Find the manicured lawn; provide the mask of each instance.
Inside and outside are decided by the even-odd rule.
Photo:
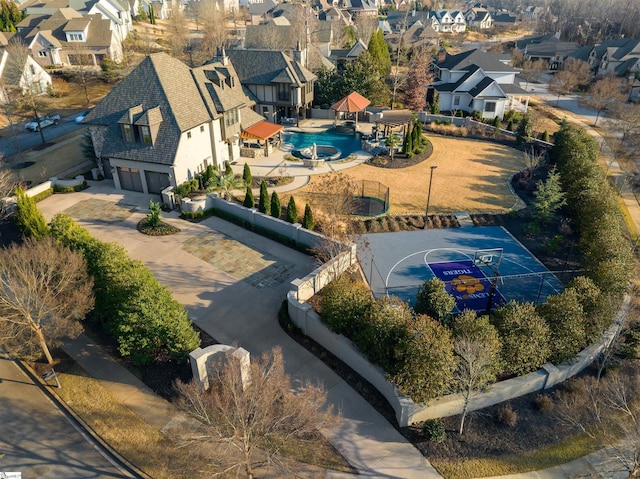
[[[379,181],[390,188],[391,213],[419,213],[424,211],[426,206],[430,167],[436,165],[433,176],[430,212],[439,213],[464,211],[469,212],[502,212],[510,209],[516,201],[509,189],[508,183],[511,176],[525,167],[522,152],[502,145],[474,140],[426,135],[433,144],[433,155],[422,163],[403,169],[384,169],[365,164],[343,171],[357,181],[364,179]],[[302,202],[304,195],[319,178],[312,177],[310,184],[291,193]]]

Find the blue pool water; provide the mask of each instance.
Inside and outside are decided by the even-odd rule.
[[[348,156],[352,153],[361,149],[361,134],[357,132],[344,132],[331,129],[321,132],[308,133],[306,132],[291,132],[285,131],[283,134],[283,144],[291,144],[293,149],[300,149],[310,147],[315,143],[318,145],[329,145],[334,147],[341,151],[343,158]]]

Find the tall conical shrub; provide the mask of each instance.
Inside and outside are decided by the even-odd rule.
[[[288,203],[287,208],[287,220],[288,222],[293,224],[298,222],[298,215],[297,208],[295,200],[293,196],[291,196]]]
[[[258,210],[262,213],[266,214],[270,214],[270,203],[267,188],[266,182],[262,179],[260,186],[260,194],[258,206]]]
[[[251,186],[252,182],[252,176],[251,171],[249,166],[246,162],[244,165],[243,172],[243,179],[245,183],[247,186]]]
[[[280,218],[282,211],[281,204],[277,193],[275,190],[272,192],[271,199],[271,203],[270,207],[271,211],[271,215],[275,218]]]
[[[49,229],[46,220],[38,208],[33,198],[27,195],[24,189],[20,188],[16,193],[17,198],[16,209],[14,217],[14,221],[23,234],[27,237],[37,240],[44,238],[49,234]]]
[[[303,228],[307,229],[312,231],[314,228],[314,223],[313,216],[311,208],[309,204],[306,204],[305,209],[302,225]]]
[[[248,184],[246,187],[246,191],[244,200],[243,205],[244,206],[248,208],[254,208],[255,204],[255,202],[253,194],[250,186]]]

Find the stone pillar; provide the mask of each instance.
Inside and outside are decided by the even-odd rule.
[[[209,374],[220,364],[224,365],[227,357],[231,356],[240,362],[240,373],[244,390],[249,386],[251,381],[250,372],[250,353],[242,348],[236,348],[231,346],[218,344],[209,346],[203,349],[198,348],[189,354],[193,375],[203,389],[207,389],[210,387]]]

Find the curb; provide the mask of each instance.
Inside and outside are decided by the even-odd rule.
[[[16,358],[7,352],[5,352],[6,356],[17,365],[22,372],[36,385],[82,436],[89,442],[93,442],[93,446],[115,467],[125,476],[129,478],[140,479],[153,479],[127,460],[116,451],[97,434],[93,430],[90,426],[67,405],[57,394],[28,364],[21,360]]]

